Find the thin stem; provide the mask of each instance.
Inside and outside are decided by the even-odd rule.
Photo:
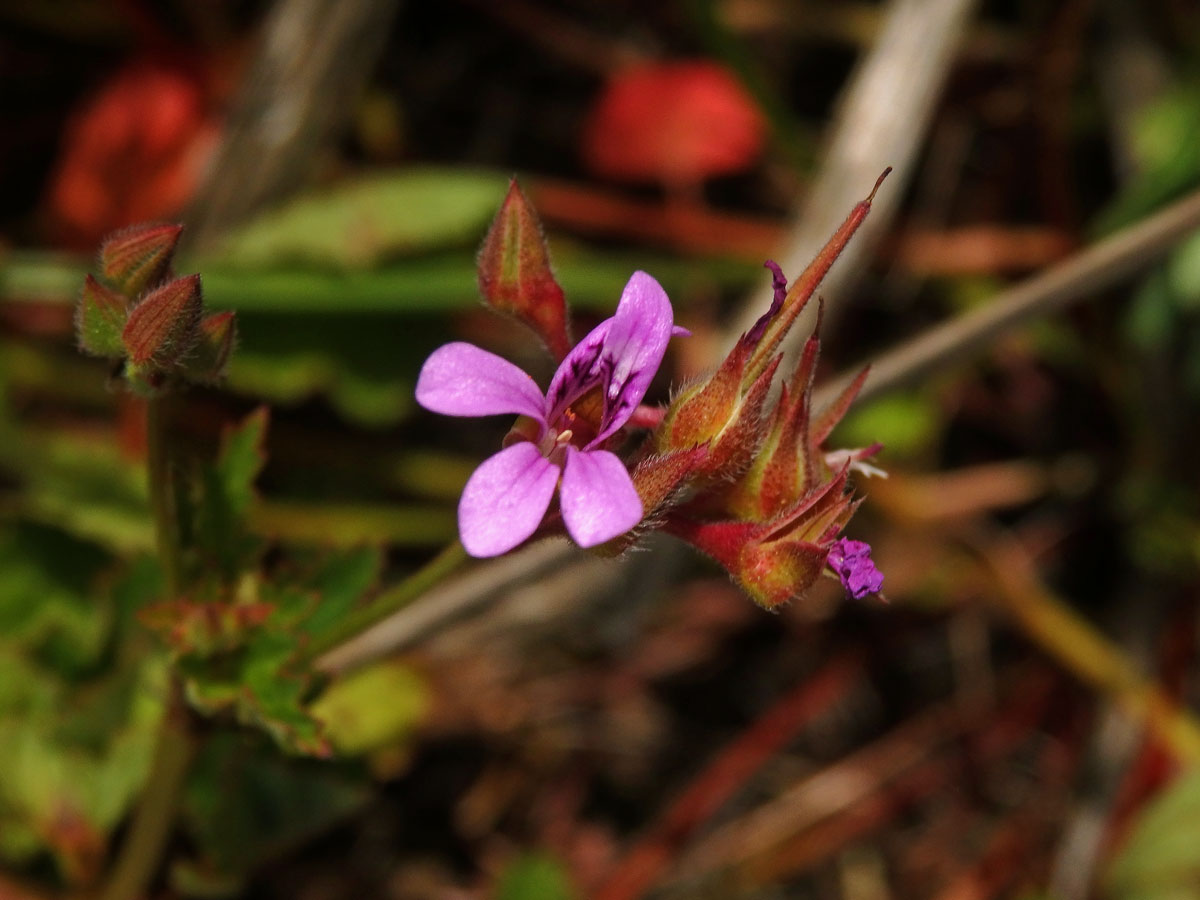
[[[100,900],[136,900],[144,895],[160,864],[172,829],[181,792],[196,746],[191,712],[186,702],[181,677],[173,670],[168,674],[167,695],[150,771],[119,853],[100,896]],[[183,576],[174,479],[170,455],[167,398],[153,398],[147,401],[147,475],[159,557],[163,568],[167,599],[176,599],[182,591]]]
[[[881,394],[936,368],[966,356],[1012,328],[1081,299],[1089,297],[1152,264],[1186,235],[1200,226],[1200,191],[1195,192],[1165,209],[1041,273],[997,295],[990,303],[920,334],[874,360],[858,401]],[[816,409],[831,401],[858,373],[858,368],[821,386],[814,399]]]
[[[166,592],[169,599],[177,599],[182,589],[182,552],[179,536],[177,503],[170,454],[168,428],[169,412],[166,397],[154,397],[147,400],[146,413],[147,445],[147,471],[150,501],[154,522],[158,555],[164,571]]]
[[[377,595],[369,604],[342,619],[337,626],[314,639],[303,655],[305,661],[310,662],[356,637],[424,595],[427,591],[460,568],[469,558],[460,541],[455,540],[421,568],[400,582]]]

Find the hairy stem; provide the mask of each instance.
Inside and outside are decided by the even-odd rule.
[[[176,671],[168,673],[167,695],[150,771],[119,853],[100,896],[100,900],[136,900],[144,895],[160,864],[172,829],[183,784],[196,748],[192,717],[184,696],[183,682]],[[167,599],[176,599],[183,587],[182,552],[179,533],[177,506],[169,443],[167,398],[153,398],[147,401],[147,468],[149,491],[159,557],[163,568]]]

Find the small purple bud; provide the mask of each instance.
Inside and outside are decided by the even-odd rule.
[[[847,594],[855,599],[860,599],[870,594],[877,594],[881,589],[883,577],[870,558],[871,550],[870,545],[864,542],[842,538],[835,542],[828,551],[827,564],[839,577]]]

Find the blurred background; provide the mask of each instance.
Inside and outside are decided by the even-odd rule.
[[[309,588],[368,596],[424,563],[456,535],[455,502],[468,475],[500,442],[509,422],[437,418],[416,408],[411,391],[422,360],[446,339],[473,340],[546,380],[554,365],[521,329],[479,306],[474,254],[515,173],[541,216],[579,334],[610,313],[634,268],[659,278],[693,337],[675,343],[649,400],[709,368],[770,300],[769,257],[794,276],[890,164],[871,217],[827,282],[821,379],[850,371],[944,320],[994,304],[1008,288],[1138,224],[1200,185],[1200,9],[1182,0],[853,0],[443,0],[59,0],[0,3],[0,756],[0,897],[77,896],[98,884],[146,775],[156,711],[141,668],[162,651],[136,610],[155,594],[141,402],[110,388],[108,366],[74,349],[71,309],[102,237],[140,220],[186,222],[179,272],[201,271],[209,308],[237,310],[240,340],[225,387],[192,390],[181,400],[175,436],[200,465],[217,453],[223,431],[268,403],[265,462],[245,515],[272,574],[335,560]],[[154,897],[329,898],[1018,898],[1162,900],[1200,896],[1200,730],[1196,727],[1200,525],[1195,446],[1200,395],[1200,234],[1162,237],[1121,272],[1097,263],[1072,307],[990,335],[983,349],[882,387],[835,432],[832,447],[886,446],[848,535],[872,542],[888,601],[846,602],[834,581],[771,616],[753,605],[716,566],[666,538],[613,562],[545,543],[476,569],[319,666],[330,688],[316,701],[335,741],[335,759],[310,760],[226,716],[203,735]]]

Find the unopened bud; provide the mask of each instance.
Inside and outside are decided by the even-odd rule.
[[[133,298],[159,283],[167,274],[182,231],[182,225],[150,225],[132,227],[116,234],[106,240],[100,249],[100,267],[103,278],[121,293]]]
[[[153,364],[159,367],[171,367],[193,348],[202,311],[202,302],[199,275],[190,275],[167,282],[146,295],[130,314],[123,331],[122,340],[130,362],[136,365]]]
[[[485,238],[478,257],[478,281],[484,301],[495,310],[512,315],[534,330],[558,361],[566,356],[571,346],[567,324],[564,294],[551,269],[549,254],[540,222],[533,208],[513,178],[508,192]]]

